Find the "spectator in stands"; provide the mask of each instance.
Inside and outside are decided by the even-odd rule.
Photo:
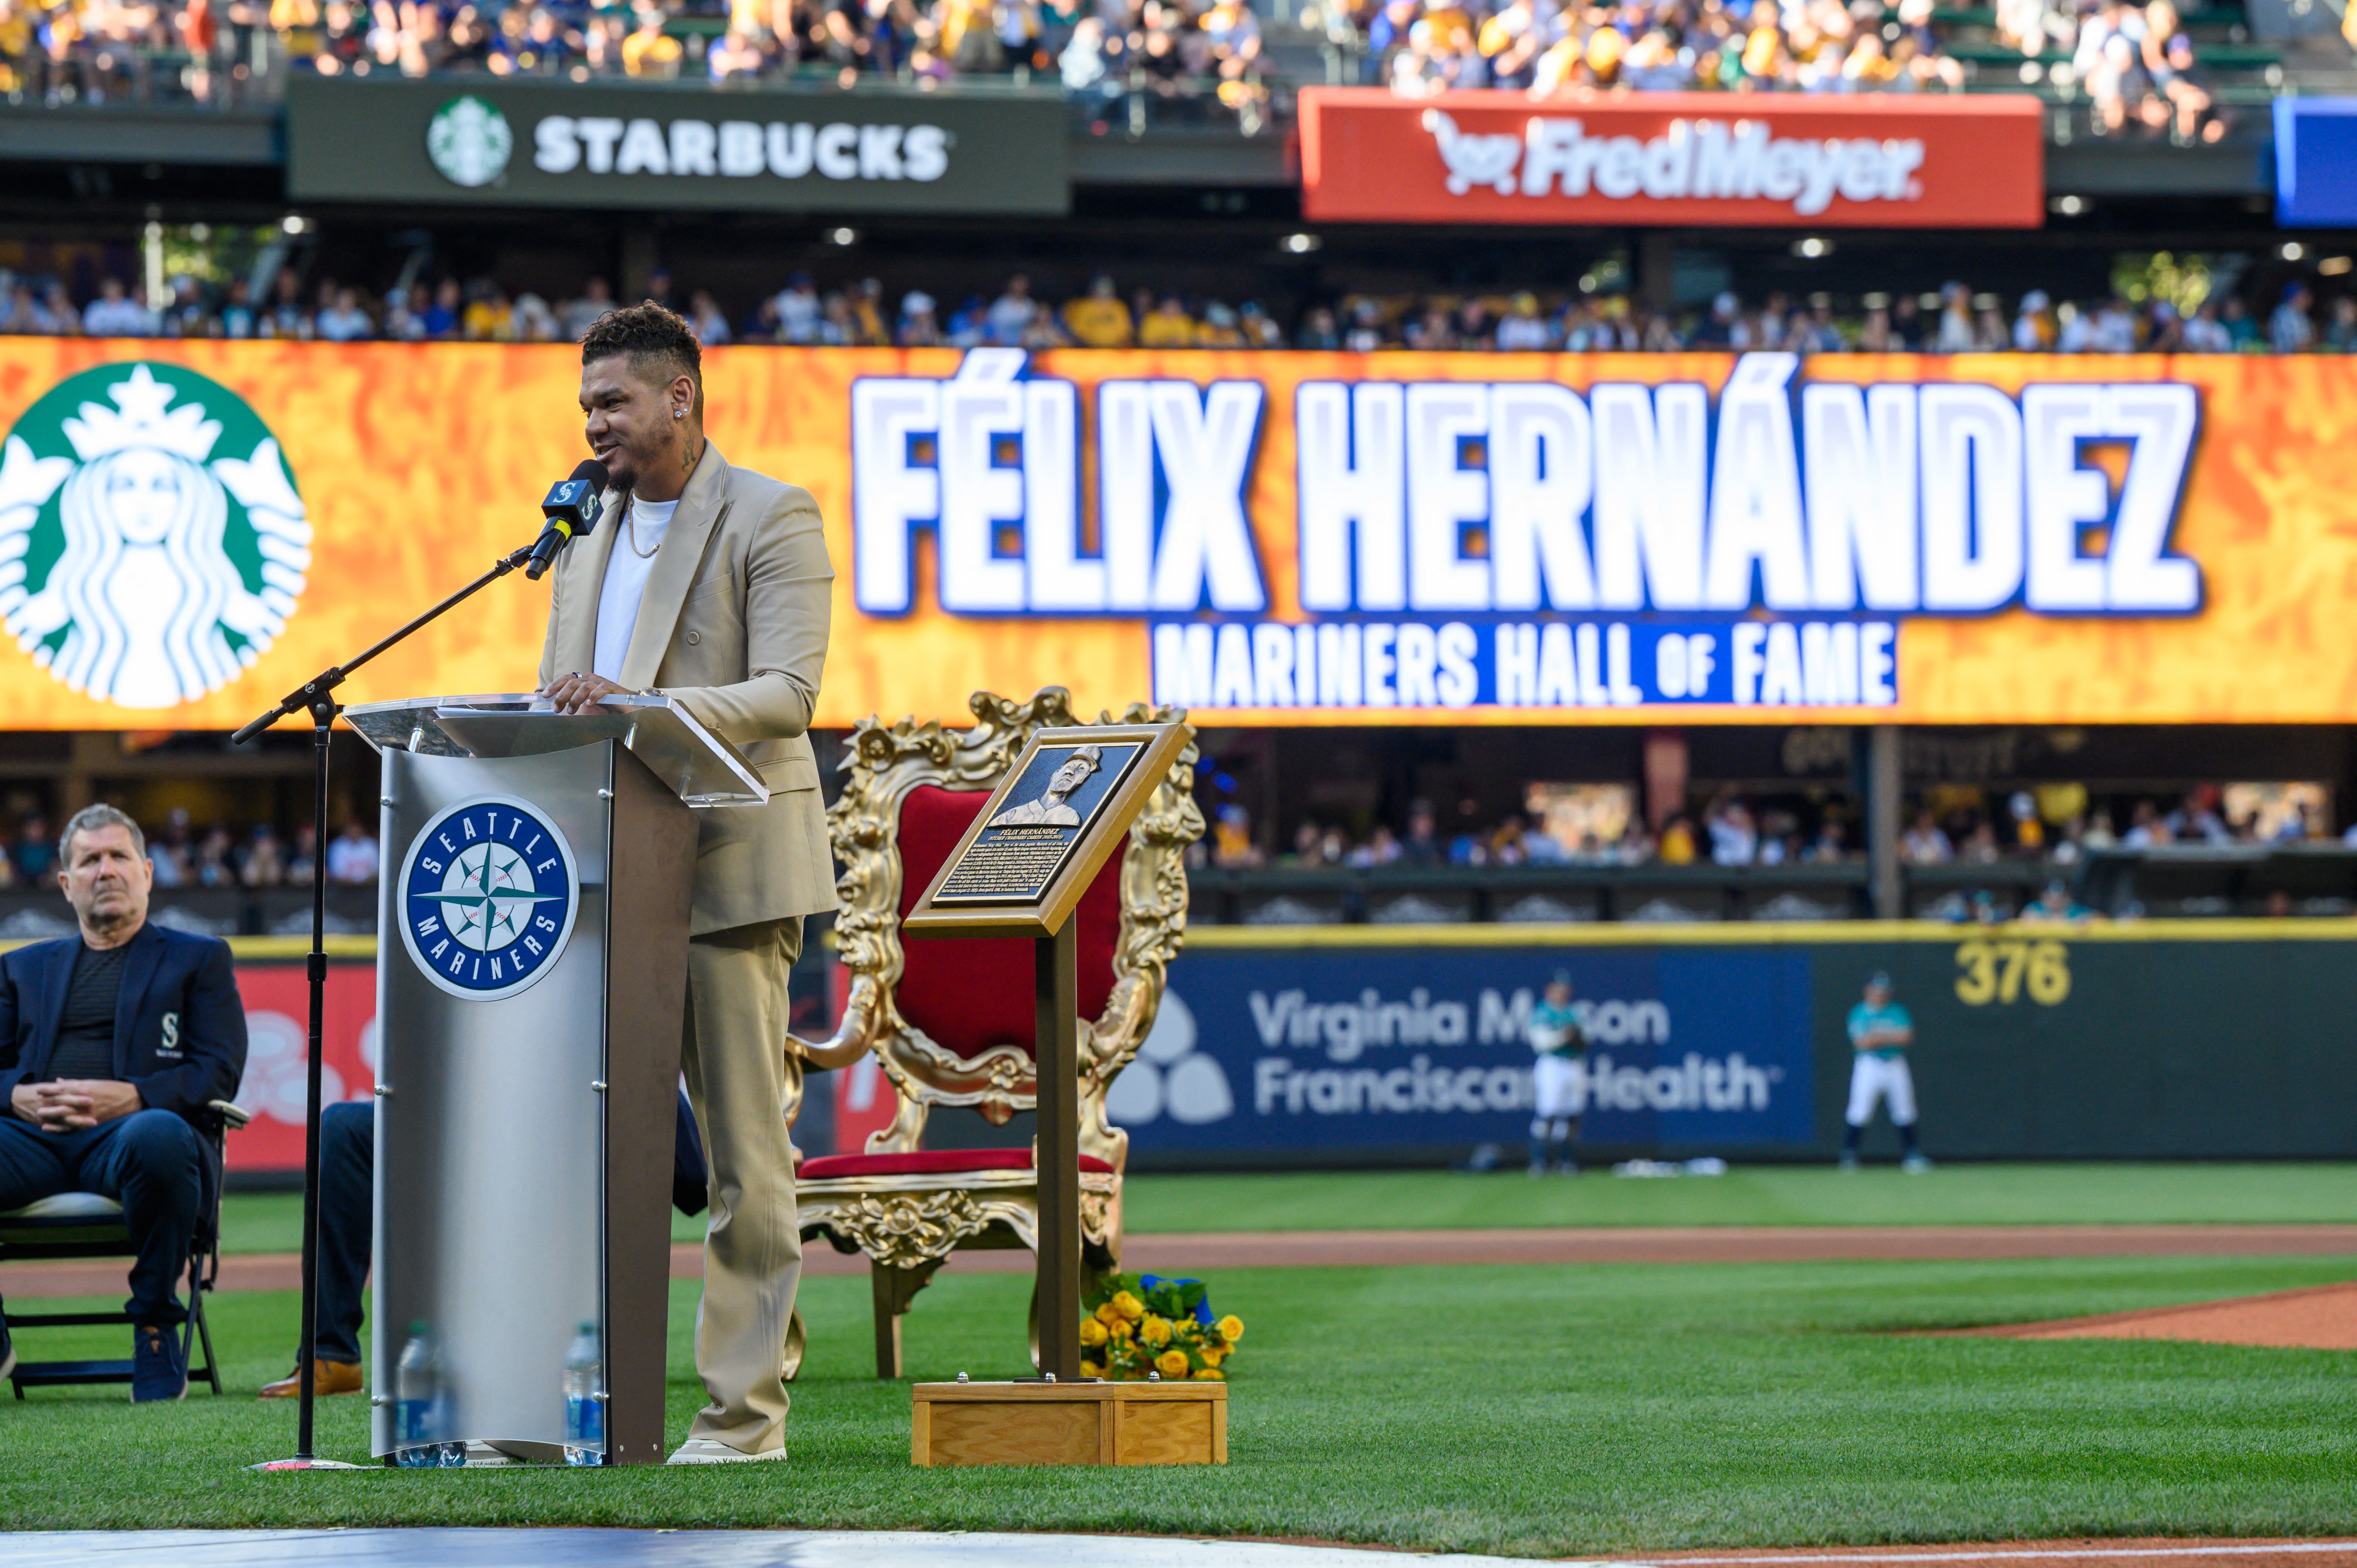
[[[698,289],[692,296],[690,325],[701,346],[707,349],[726,344],[731,336],[726,320],[709,291]]]
[[[2344,353],[2357,351],[2357,295],[2342,295],[2333,300],[2330,308],[2330,320],[2322,335],[2321,345],[2327,350]]]
[[[792,344],[806,344],[817,340],[823,314],[823,306],[809,273],[798,271],[791,275],[787,287],[775,297],[779,341]]]
[[[2231,351],[2239,352],[2247,351],[2261,341],[2257,325],[2249,317],[2246,307],[2239,295],[2229,294],[2220,306],[2219,319]]]
[[[683,53],[682,43],[665,31],[666,14],[659,5],[643,5],[636,13],[636,25],[621,45],[620,56],[624,73],[633,78],[674,79],[679,75]]]
[[[140,300],[128,293],[121,281],[111,277],[102,282],[100,297],[81,314],[81,330],[92,337],[151,337],[160,332],[159,317]]]
[[[706,66],[709,78],[716,86],[737,80],[752,80],[761,75],[767,63],[763,53],[745,33],[731,29],[707,52]]]
[[[2204,121],[2213,106],[2212,95],[2196,80],[2194,49],[2171,0],[2151,0],[2146,8],[2146,35],[2141,47],[2142,63],[2155,91],[2155,120],[2170,123],[2173,141],[2189,146],[2198,139],[2213,144],[2223,136],[2227,126],[2216,117]]]
[[[565,303],[560,314],[560,324],[565,339],[576,341],[598,320],[617,308],[608,282],[601,276],[591,276],[587,280],[582,296]]]
[[[1306,350],[1332,351],[1341,347],[1332,311],[1325,306],[1315,306],[1305,315],[1302,327],[1296,339],[1296,347]]]
[[[1445,863],[1448,851],[1437,836],[1435,813],[1430,801],[1419,799],[1412,802],[1409,811],[1407,834],[1401,847],[1401,857],[1407,865],[1417,866],[1436,866]]]
[[[379,845],[359,818],[350,819],[342,832],[328,847],[327,870],[329,880],[341,885],[361,885],[375,881],[378,874]]]
[[[40,886],[56,865],[57,851],[44,817],[37,814],[27,817],[20,827],[17,843],[11,856],[19,880],[27,886]]]
[[[1760,839],[1757,825],[1743,800],[1727,799],[1714,803],[1705,813],[1705,825],[1711,843],[1711,860],[1723,866],[1749,865],[1758,859]]]
[[[284,848],[274,828],[265,822],[254,828],[248,841],[239,865],[239,880],[248,888],[266,888],[283,885],[287,880]]]
[[[2276,353],[2287,354],[2305,352],[2314,345],[2315,331],[2309,311],[2310,294],[2305,283],[2295,280],[2285,286],[2278,305],[2269,319],[2268,341]]]
[[[944,340],[935,317],[936,306],[932,296],[920,291],[912,291],[904,295],[894,339],[902,348],[939,347]]]
[[[2045,291],[2034,289],[2022,295],[2011,333],[2011,346],[2019,352],[2041,352],[2053,349],[2058,338],[2059,328],[2050,309],[2050,299]]]
[[[463,303],[460,285],[456,278],[445,278],[436,287],[429,302],[416,313],[419,335],[427,339],[449,339],[458,337]]]
[[[1902,835],[1900,847],[1901,858],[1909,864],[1919,865],[1944,864],[1955,858],[1953,847],[1948,836],[1938,825],[1932,811],[1923,811],[1919,812],[1912,826]]]
[[[2231,352],[2233,346],[2219,318],[2219,304],[2213,299],[2203,301],[2191,318],[2184,322],[2182,329],[2182,343],[2188,351],[2205,353]]]
[[[1315,821],[1305,819],[1297,828],[1289,851],[1280,858],[1279,865],[1294,868],[1315,868],[1324,865],[1322,853],[1323,831]]]
[[[1018,346],[1039,311],[1039,304],[1031,298],[1029,280],[1025,274],[1017,274],[1010,276],[1001,295],[990,306],[984,322],[985,341],[996,346]]]
[[[556,316],[544,299],[535,293],[528,291],[516,297],[513,308],[513,331],[516,340],[527,342],[552,342],[559,339],[561,329]]]
[[[1133,346],[1136,335],[1129,308],[1120,298],[1112,276],[1101,274],[1092,279],[1088,294],[1066,303],[1061,312],[1064,328],[1077,342],[1087,348],[1117,349]]]
[[[234,887],[237,884],[234,854],[235,843],[226,824],[216,824],[198,844],[192,872],[195,885],[206,887]]]
[[[1263,48],[1259,25],[1251,6],[1243,0],[1215,0],[1196,25],[1209,45],[1211,65],[1223,82],[1239,82],[1256,70]]]
[[[366,339],[375,335],[374,323],[368,314],[359,306],[357,292],[348,287],[337,290],[332,306],[318,313],[316,321],[316,333],[320,339],[332,342],[348,342]]]
[[[1197,327],[1176,294],[1165,295],[1150,315],[1138,325],[1139,347],[1151,349],[1185,348],[1193,346]]]

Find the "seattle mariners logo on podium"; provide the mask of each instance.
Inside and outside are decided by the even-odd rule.
[[[404,855],[400,878],[400,909],[404,943],[425,975],[446,993],[468,1000],[495,1000],[515,994],[535,983],[561,954],[571,933],[578,904],[579,880],[574,855],[562,833],[525,801],[504,796],[481,797],[444,810],[421,830]]]

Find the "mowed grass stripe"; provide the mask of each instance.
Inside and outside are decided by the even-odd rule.
[[[1886,1165],[1846,1176],[1827,1166],[1738,1165],[1725,1176],[1635,1180],[1594,1168],[1575,1178],[1530,1178],[1518,1168],[1477,1176],[1441,1171],[1400,1171],[1131,1176],[1125,1187],[1125,1220],[1131,1234],[1297,1230],[1622,1226],[1814,1226],[2357,1222],[2357,1163],[2089,1164],[1945,1165],[1925,1176],[1909,1176]],[[290,1253],[300,1248],[299,1193],[234,1194],[224,1201],[225,1251]],[[704,1221],[673,1212],[674,1240],[701,1240]]]
[[[858,1279],[814,1279],[802,1294],[813,1342],[790,1433],[791,1464],[715,1472],[559,1472],[258,1477],[239,1467],[291,1447],[293,1409],[250,1397],[289,1363],[296,1302],[284,1294],[216,1297],[216,1332],[236,1393],[135,1410],[114,1391],[42,1391],[0,1412],[0,1516],[13,1528],[443,1523],[1069,1530],[1310,1537],[1427,1548],[1562,1555],[1697,1547],[2173,1535],[2309,1536],[2357,1533],[2351,1422],[2357,1359],[2347,1354],[2137,1342],[1921,1338],[1883,1332],[2136,1309],[2357,1278],[2357,1258],[1241,1270],[1212,1278],[1216,1304],[1250,1325],[1232,1387],[1232,1465],[1221,1470],[919,1471],[908,1466],[908,1391],[868,1378],[867,1291]],[[909,1370],[920,1379],[1019,1372],[1027,1279],[958,1273],[952,1263],[905,1320]],[[673,1294],[670,1428],[678,1436],[703,1398],[692,1370],[693,1283]],[[345,1397],[321,1404],[321,1448],[333,1457],[366,1457],[366,1405]],[[31,1354],[113,1351],[105,1331],[43,1334]]]

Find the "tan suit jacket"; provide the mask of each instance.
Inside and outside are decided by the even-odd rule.
[[[745,753],[772,793],[767,805],[702,811],[692,916],[694,935],[833,909],[834,880],[813,750],[806,733],[814,711],[828,640],[833,575],[817,507],[809,492],[728,464],[708,443],[655,555],[619,678],[624,687],[658,689]],[[544,687],[557,674],[593,668],[600,594],[608,561],[625,532],[621,507],[610,501],[607,521],[559,557],[540,673]]]

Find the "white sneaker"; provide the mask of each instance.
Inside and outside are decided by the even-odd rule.
[[[690,1437],[666,1459],[666,1465],[680,1466],[782,1461],[789,1457],[784,1447],[758,1454],[748,1454],[717,1440]]]
[[[1902,1162],[1902,1170],[1908,1174],[1921,1174],[1931,1171],[1933,1167],[1932,1163],[1920,1154],[1907,1155]]]

